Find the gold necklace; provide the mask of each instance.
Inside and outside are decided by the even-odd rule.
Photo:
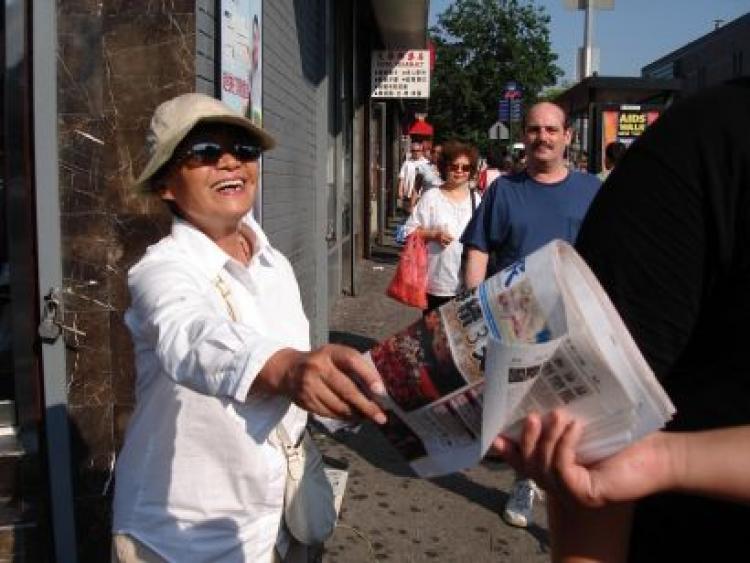
[[[242,261],[245,263],[249,263],[252,253],[249,242],[244,235],[238,233],[239,241],[238,239],[239,245],[240,253],[243,258]]]

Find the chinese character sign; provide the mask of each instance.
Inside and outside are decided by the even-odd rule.
[[[221,100],[240,113],[245,114],[258,124],[262,124],[262,21],[261,0],[221,0]]]
[[[371,79],[371,98],[429,98],[430,76],[430,55],[428,50],[403,50],[378,50],[372,52]]]

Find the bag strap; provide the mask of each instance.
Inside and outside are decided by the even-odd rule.
[[[293,455],[295,458],[299,455],[298,451],[301,444],[301,440],[304,439],[304,432],[301,438],[300,443],[295,445],[292,441],[282,424],[279,422],[276,427],[276,432],[279,439],[282,444],[282,449],[288,461]],[[228,313],[231,319],[236,322],[237,318],[234,306],[231,299],[231,290],[227,284],[219,274],[213,281],[215,286],[219,292],[226,305]]]
[[[476,191],[478,191],[474,188],[470,188],[470,196],[471,200],[472,216],[476,210],[477,205],[476,202],[475,195],[476,197]]]
[[[299,459],[301,442],[304,437],[304,432],[299,444],[295,445],[290,438],[280,421],[275,428],[278,437],[283,447],[282,448],[288,463],[290,462],[294,463]],[[215,286],[219,292],[226,305],[228,313],[231,319],[236,322],[237,318],[234,306],[231,299],[231,289],[221,276],[217,275],[213,281]]]
[[[231,299],[231,290],[229,286],[218,273],[213,282],[220,294],[226,305],[229,316],[233,321],[237,322],[237,318],[236,311]]]
[[[280,421],[276,427],[276,431],[280,441],[284,447],[285,453],[288,448],[294,448],[298,447],[293,444],[290,437],[281,423]]]

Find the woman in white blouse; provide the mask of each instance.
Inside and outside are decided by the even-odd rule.
[[[405,225],[405,235],[415,233],[427,242],[428,256],[428,279],[427,294],[428,306],[425,313],[438,307],[456,295],[461,287],[461,260],[463,247],[459,239],[480,200],[479,194],[469,188],[469,182],[475,175],[477,170],[478,152],[475,146],[454,140],[444,143],[441,160],[437,163],[444,181],[437,189],[429,189],[423,194]]]
[[[287,463],[278,434],[282,428],[295,443],[304,431],[308,412],[345,419],[366,417],[383,424],[386,416],[360,389],[383,392],[379,375],[355,350],[334,344],[310,351],[309,328],[292,268],[284,255],[274,249],[251,213],[257,189],[260,155],[276,143],[270,135],[214,98],[200,94],[184,94],[162,104],[156,109],[147,140],[150,157],[136,187],[165,201],[174,215],[171,233],[149,249],[128,274],[131,304],[124,318],[134,343],[137,375],[136,403],[117,464],[113,522],[113,562],[162,561],[220,562],[249,561],[264,563],[307,561],[304,546],[295,542],[284,526],[282,512]]]

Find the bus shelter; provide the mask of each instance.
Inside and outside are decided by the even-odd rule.
[[[609,142],[619,141],[629,145],[680,95],[681,85],[680,80],[664,79],[650,79],[635,77],[613,77],[591,76],[579,82],[556,97],[554,101],[566,110],[574,127],[574,136],[569,149],[569,160],[576,162],[586,157],[589,172],[596,173],[603,169],[604,149]]]

